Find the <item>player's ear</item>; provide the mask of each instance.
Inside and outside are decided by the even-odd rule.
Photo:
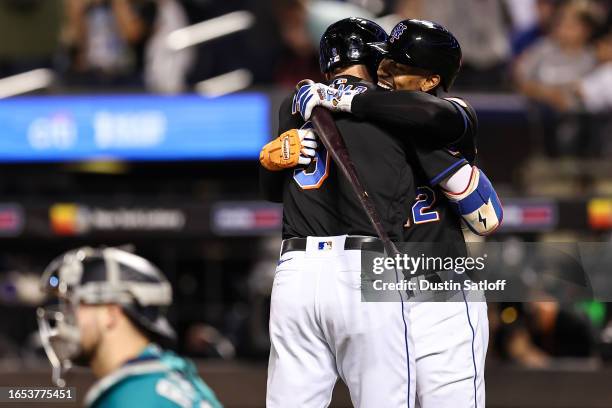
[[[424,92],[428,92],[432,90],[437,87],[440,83],[442,78],[438,75],[434,74],[435,75],[430,75],[425,78],[421,83],[421,91]]]
[[[107,330],[113,328],[117,326],[122,316],[122,311],[120,306],[115,304],[103,305],[103,328]]]

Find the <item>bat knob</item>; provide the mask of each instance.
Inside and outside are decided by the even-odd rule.
[[[297,85],[296,86],[296,91],[298,91],[302,86],[307,85],[311,85],[315,83],[313,80],[309,79],[304,79],[300,81],[299,81]]]

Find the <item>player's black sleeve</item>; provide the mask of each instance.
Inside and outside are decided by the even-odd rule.
[[[435,186],[458,171],[464,165],[469,163],[461,154],[444,149],[438,149],[432,150],[415,144],[414,148],[415,154],[428,181],[430,186]]]
[[[266,200],[279,203],[283,201],[283,191],[286,179],[294,169],[275,171],[270,171],[259,165],[259,184],[261,197]],[[298,121],[302,118],[298,115],[293,115],[292,110],[293,94],[284,100],[279,110],[279,125],[277,133],[273,137],[277,137],[284,132],[302,126]]]
[[[423,92],[409,91],[390,91],[377,90],[366,92],[355,96],[352,102],[351,109],[352,113],[359,118],[391,126],[414,131],[413,133],[406,132],[406,137],[412,137],[416,143],[421,143],[416,138],[425,136],[431,148],[439,148],[458,143],[465,137],[474,137],[477,129],[477,119],[471,108],[464,101],[455,98],[443,99]]]

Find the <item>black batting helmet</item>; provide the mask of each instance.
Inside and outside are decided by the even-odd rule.
[[[441,76],[441,84],[446,92],[450,89],[460,69],[462,61],[462,54],[460,44],[451,32],[439,24],[430,21],[410,19],[401,21],[393,29],[387,42],[385,56],[399,63],[427,70]]]
[[[375,75],[379,63],[382,57],[381,52],[387,39],[387,35],[383,28],[374,22],[363,18],[350,17],[339,21],[329,26],[321,38],[320,47],[320,68],[322,73],[328,73],[338,68],[350,65],[359,64],[366,65],[371,73]]]

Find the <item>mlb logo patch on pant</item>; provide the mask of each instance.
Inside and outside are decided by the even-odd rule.
[[[331,241],[322,241],[318,243],[318,250],[331,250],[332,248],[333,242]]]

